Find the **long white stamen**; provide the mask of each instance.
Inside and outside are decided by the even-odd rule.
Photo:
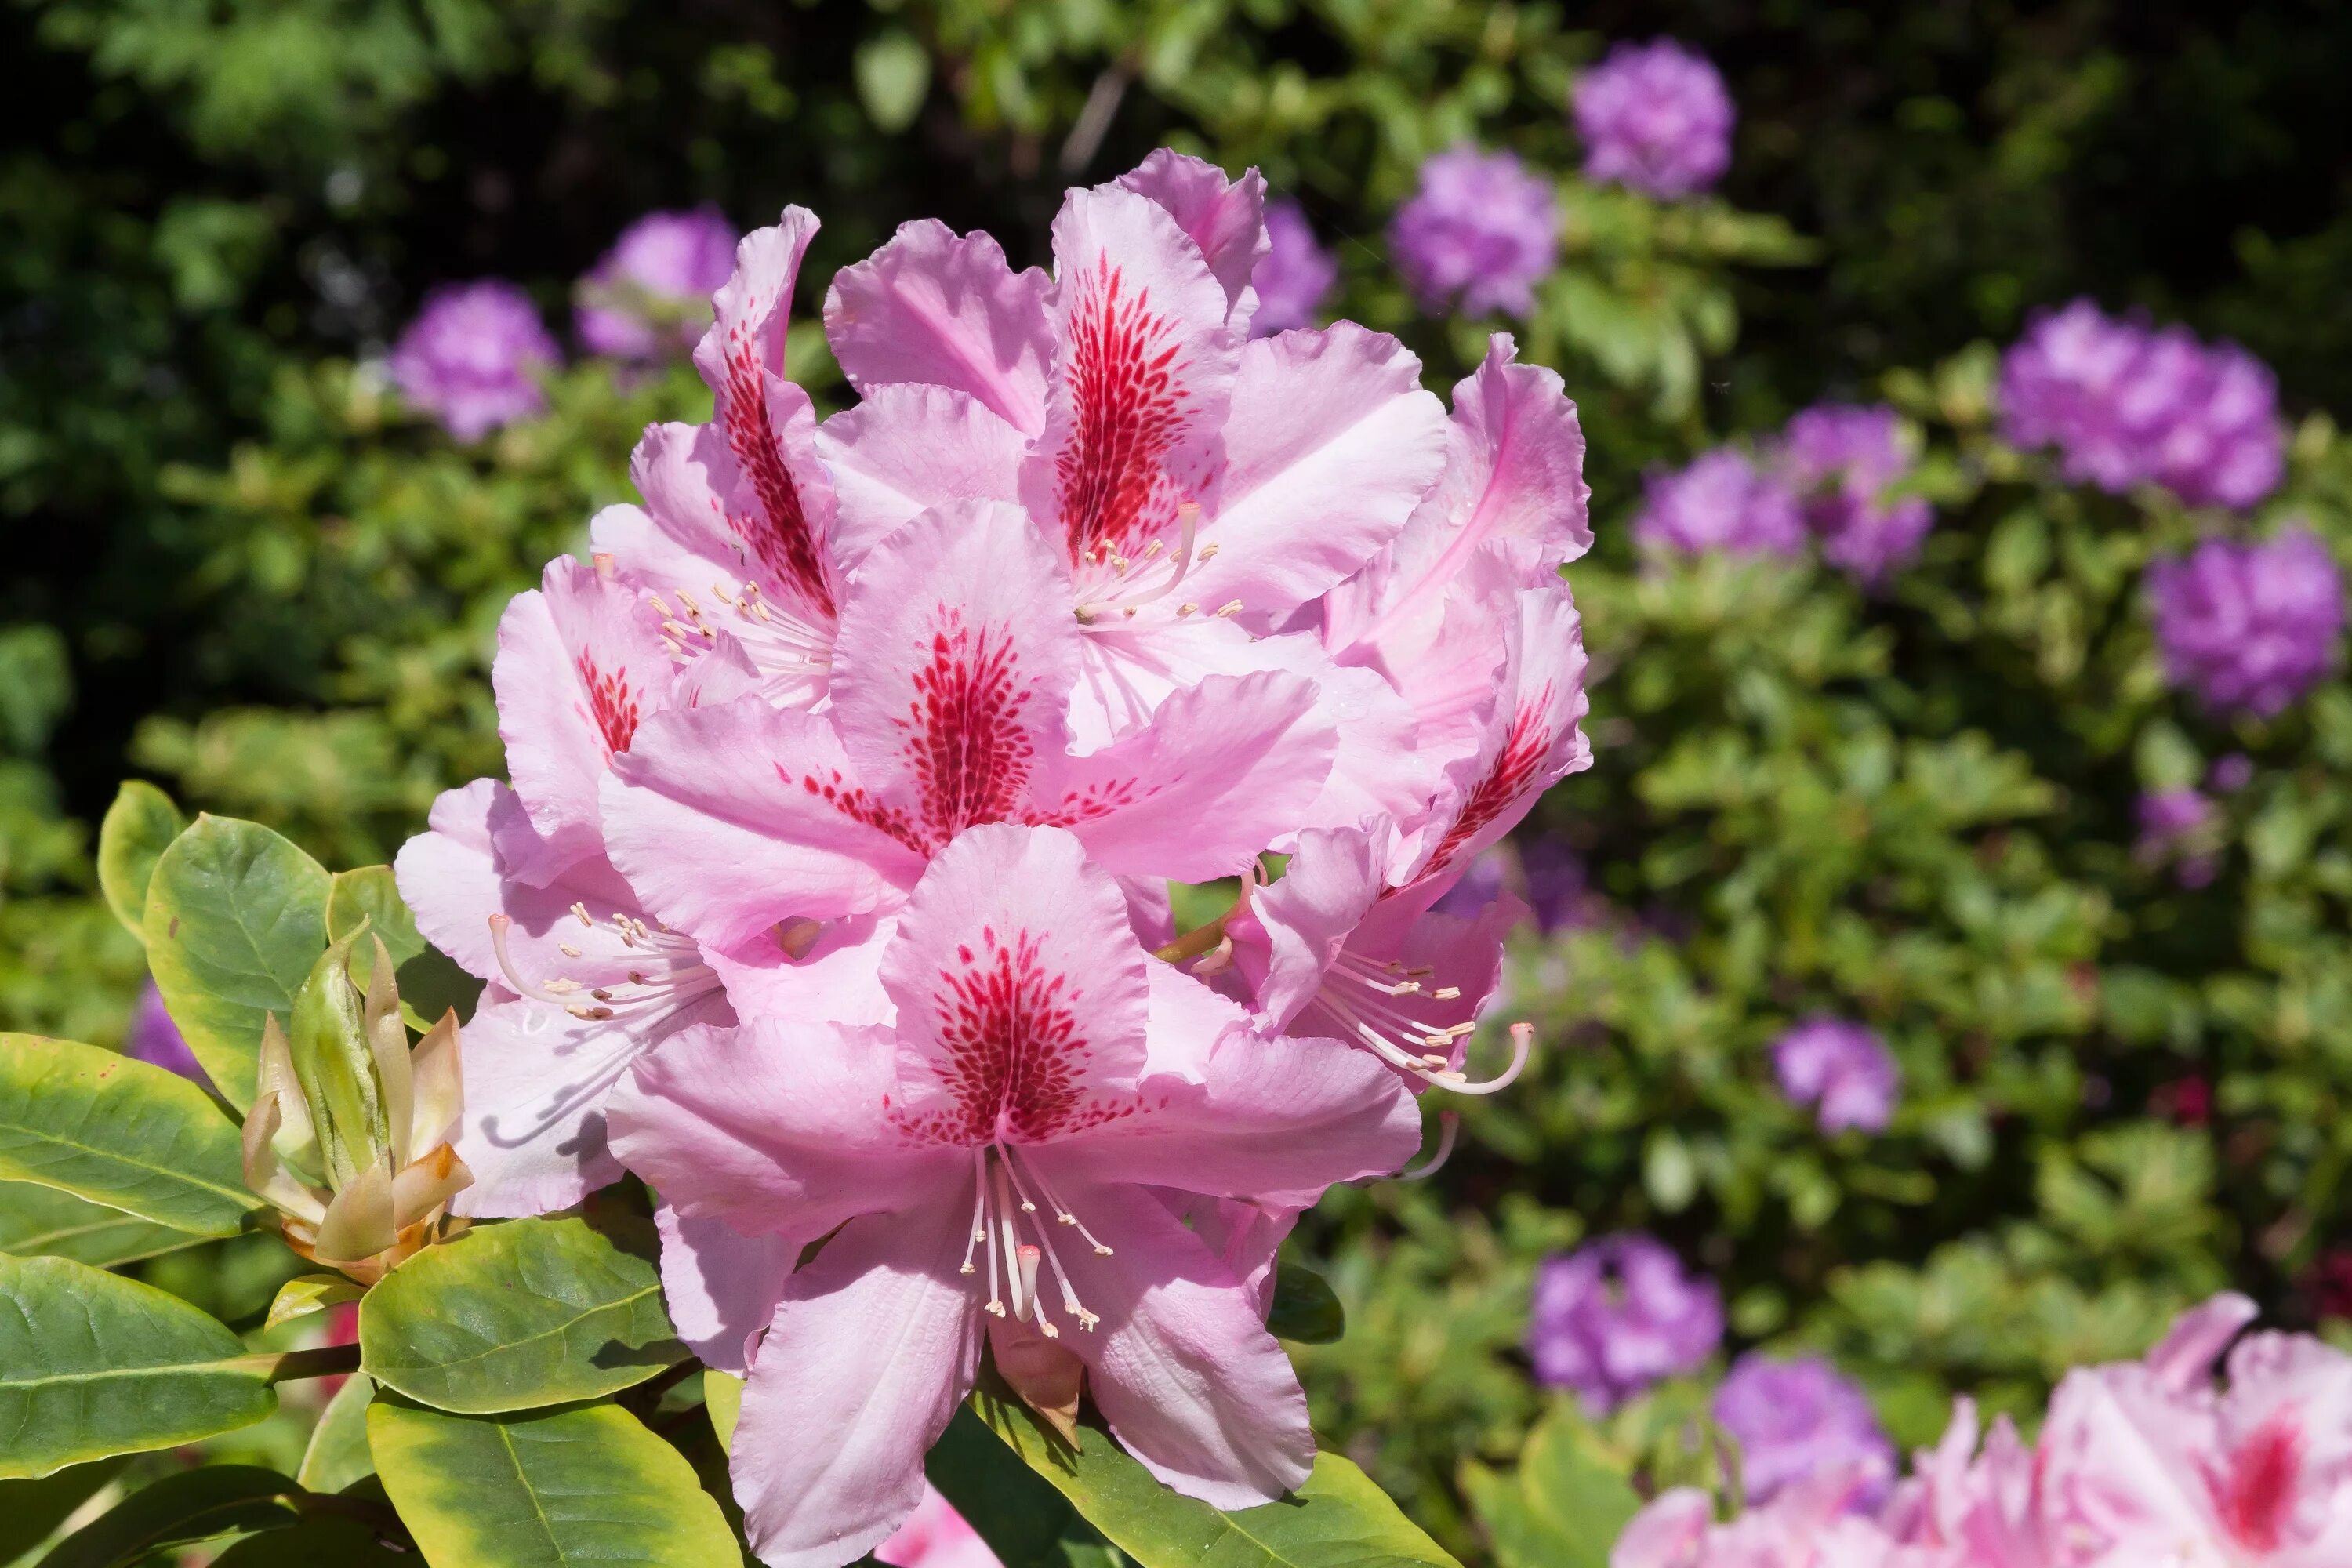
[[[996,1215],[994,1223],[1010,1286],[1012,1316],[1025,1321],[1032,1316],[1031,1299],[1023,1291],[1013,1199],[1003,1162],[1000,1158],[993,1169],[992,1195],[996,1204]]]
[[[975,1186],[974,1202],[970,1236],[960,1269],[961,1274],[968,1276],[974,1272],[974,1247],[987,1238],[987,1183],[984,1149],[976,1148],[971,1151]]]

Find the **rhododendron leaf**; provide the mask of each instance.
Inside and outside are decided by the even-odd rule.
[[[1642,1503],[1626,1475],[1626,1465],[1606,1451],[1594,1433],[1571,1406],[1562,1404],[1529,1433],[1515,1476],[1504,1476],[1471,1459],[1464,1463],[1461,1479],[1503,1568],[1607,1568],[1611,1546]]]
[[[342,1275],[320,1273],[298,1277],[283,1285],[273,1300],[264,1323],[265,1331],[333,1306],[356,1300],[364,1293],[362,1287]]]
[[[361,1303],[360,1339],[364,1370],[391,1389],[442,1409],[474,1414],[507,1412],[598,1397],[634,1385],[687,1357],[662,1305],[652,1226],[627,1216],[521,1220],[475,1228],[452,1242],[427,1249],[386,1278]]]
[[[362,1373],[348,1377],[321,1412],[301,1459],[296,1477],[307,1489],[319,1492],[338,1492],[375,1471],[367,1440],[366,1412],[376,1392],[373,1381]]]
[[[101,891],[113,915],[135,936],[144,942],[143,919],[150,882],[159,858],[185,827],[185,819],[166,794],[143,781],[133,780],[123,783],[100,825],[96,868]]]
[[[1291,1497],[1259,1507],[1226,1513],[1164,1487],[1099,1428],[1087,1427],[1082,1448],[1075,1451],[993,1380],[983,1380],[971,1403],[982,1421],[1069,1500],[1110,1542],[1148,1568],[1191,1568],[1194,1565],[1241,1560],[1271,1568],[1456,1568],[1455,1560],[1410,1521],[1355,1465],[1330,1453],[1318,1453],[1311,1478]]]
[[[733,1436],[740,1418],[745,1379],[739,1374],[707,1369],[703,1375],[703,1389],[706,1409],[716,1438],[723,1451],[731,1455]]]
[[[288,1528],[270,1530],[239,1540],[212,1562],[211,1568],[318,1568],[330,1563],[335,1568],[415,1568],[417,1554],[386,1546],[371,1527],[356,1519],[316,1513]]]
[[[62,1258],[0,1258],[0,1431],[10,1435],[0,1453],[0,1479],[44,1476],[68,1465],[118,1454],[170,1447],[251,1425],[274,1412],[278,1399],[268,1384],[270,1356],[249,1356],[235,1332],[195,1308],[155,1288]]]
[[[29,1183],[0,1182],[0,1254],[65,1257],[97,1268],[110,1268],[197,1245],[209,1238],[142,1218],[55,1188]]]
[[[168,1554],[170,1549],[233,1532],[274,1531],[294,1524],[299,1517],[291,1502],[303,1489],[282,1474],[258,1467],[215,1465],[172,1474],[133,1494],[74,1533],[43,1559],[43,1568],[131,1568]]]
[[[393,961],[396,979],[408,963],[426,951],[425,943],[396,887],[391,866],[378,865],[335,873],[331,878],[327,912],[327,932],[330,942],[340,942],[361,931],[364,921],[366,931],[383,941]],[[354,944],[351,963],[352,979],[363,990],[367,984],[373,962],[373,944],[363,940]]]
[[[0,1178],[34,1183],[194,1235],[227,1236],[238,1233],[260,1202],[244,1186],[239,1131],[195,1085],[161,1068],[94,1047],[25,1035],[0,1035]]]
[[[1297,1264],[1284,1260],[1276,1268],[1274,1296],[1267,1316],[1267,1329],[1278,1338],[1298,1343],[1323,1344],[1336,1342],[1345,1334],[1345,1310],[1329,1285],[1319,1273]]]
[[[488,1416],[457,1415],[382,1397],[368,1411],[369,1442],[384,1487],[429,1563],[452,1568],[575,1568],[579,1564],[625,1563],[643,1568],[703,1568],[740,1562],[740,1550],[716,1500],[702,1489],[688,1460],[623,1409],[604,1404],[560,1410]]]
[[[325,946],[331,879],[326,869],[286,838],[257,824],[206,815],[173,841],[156,864],[144,917],[151,967],[168,1010],[215,1086],[241,1113],[251,1106],[263,1021],[271,1011],[289,1018],[295,995]]]
[[[968,1406],[960,1409],[924,1462],[927,1479],[988,1544],[1004,1568],[1077,1568],[1111,1560],[1108,1543],[1063,1495],[1001,1441]]]
[[[46,1541],[72,1514],[121,1469],[124,1460],[118,1458],[93,1462],[59,1471],[43,1479],[0,1481],[0,1562],[15,1563]]]

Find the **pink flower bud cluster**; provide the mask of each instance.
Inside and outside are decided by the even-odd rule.
[[[2015,446],[2059,447],[2065,476],[2120,494],[2143,482],[2161,485],[2191,505],[2250,507],[2275,489],[2284,471],[2284,443],[2274,378],[2267,367],[2232,343],[2204,344],[2181,327],[2153,330],[2139,322],[2108,316],[2089,300],[2077,300],[2062,310],[2039,316],[2003,358],[1999,385],[2002,432]]]
[[[1728,168],[1735,109],[1719,72],[1704,56],[1662,37],[1647,45],[1622,43],[1578,81],[1572,99],[1573,120],[1586,148],[1585,176],[1596,183],[1619,183],[1654,196],[1671,199],[1695,195],[1711,187]]]
[[[1161,1480],[1223,1508],[1262,1503],[1305,1481],[1315,1449],[1300,1384],[1265,1324],[1277,1245],[1329,1184],[1394,1174],[1423,1142],[1418,1094],[1500,1089],[1524,1066],[1532,1034],[1514,1027],[1508,1066],[1482,1079],[1468,1058],[1517,900],[1433,910],[1555,780],[1589,763],[1579,617],[1559,568],[1588,548],[1582,437],[1559,380],[1498,339],[1445,411],[1401,343],[1349,323],[1263,336],[1264,183],[1162,152],[1115,183],[1070,193],[1053,228],[1054,270],[1013,270],[992,238],[918,221],[824,289],[824,331],[858,402],[824,420],[782,370],[789,312],[816,217],[797,208],[742,239],[695,353],[715,417],[648,429],[632,468],[640,499],[593,520],[590,559],[559,558],[503,617],[493,674],[509,775],[446,794],[395,868],[421,930],[488,984],[467,1032],[468,1212],[513,1215],[564,1207],[631,1169],[657,1192],[668,1310],[706,1364],[748,1374],[732,1473],[753,1546],[771,1563],[831,1568],[885,1541],[923,1500],[922,1458],[971,1385],[982,1355],[1048,1421],[1069,1422],[1083,1397]],[[1170,881],[1237,886],[1232,908],[1199,931],[1173,929]]]
[[[1708,1494],[1685,1487],[1661,1493],[1627,1526],[1610,1556],[1611,1568],[2303,1568],[2352,1561],[2352,1356],[2310,1336],[2260,1331],[2237,1339],[2256,1311],[2246,1298],[2224,1294],[2185,1314],[2145,1360],[2074,1369],[2060,1384],[2030,1446],[2004,1415],[1984,1428],[1970,1400],[1958,1401],[1946,1434],[1889,1492],[1884,1456],[1836,1457],[1773,1488],[1769,1501],[1719,1522]]]

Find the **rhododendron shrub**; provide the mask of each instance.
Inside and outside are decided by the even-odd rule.
[[[1171,1544],[1224,1510],[1304,1510],[1289,1528],[1444,1560],[1346,1460],[1321,1453],[1278,1329],[1305,1333],[1276,1254],[1328,1188],[1397,1176],[1423,1144],[1423,1100],[1506,1089],[1535,1048],[1523,1025],[1499,1064],[1471,1059],[1520,902],[1465,879],[1551,784],[1590,764],[1580,620],[1561,569],[1589,547],[1581,431],[1560,381],[1499,338],[1445,408],[1401,343],[1352,324],[1258,331],[1264,183],[1163,152],[1117,182],[1070,192],[1053,229],[1054,268],[1015,272],[991,238],[916,222],[826,289],[824,330],[859,401],[825,419],[784,370],[790,308],[817,218],[797,207],[741,240],[693,355],[713,416],[649,426],[632,461],[638,502],[610,507],[499,617],[492,674],[507,773],[446,792],[394,864],[331,876],[264,828],[158,815],[143,932],[194,1061],[245,1118],[241,1142],[198,1089],[160,1068],[75,1086],[119,1136],[165,1119],[192,1147],[227,1138],[243,1184],[119,1200],[160,1223],[236,1224],[260,1201],[298,1254],[337,1271],[289,1284],[272,1319],[360,1299],[357,1347],[315,1364],[370,1374],[353,1411],[404,1535],[436,1563],[485,1526],[446,1493],[488,1484],[461,1455],[521,1413],[553,1425],[485,1517],[547,1518],[563,1464],[615,1471],[619,1500],[583,1540],[658,1531],[673,1553],[730,1539],[778,1568],[833,1568],[920,1528],[928,1466],[987,1489],[1082,1455],[1160,1498]],[[205,1415],[43,1405],[20,1474],[173,1440]],[[90,1359],[51,1319],[156,1310],[71,1275],[11,1280],[43,1366]],[[667,1388],[697,1372],[731,1525],[654,1418]],[[462,1025],[405,1006],[394,977],[431,957],[480,984]],[[87,1152],[45,1155],[36,1173],[104,1202],[110,1167]],[[248,1402],[314,1363],[213,1359],[246,1370]],[[1171,885],[1233,889],[1179,929]],[[1148,1562],[1167,1558],[1114,1508],[1101,1528]],[[936,1449],[970,1400],[998,1433]],[[247,978],[220,932],[274,946]],[[91,1376],[134,1376],[130,1341]]]

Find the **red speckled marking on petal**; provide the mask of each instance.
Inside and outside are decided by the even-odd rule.
[[[1061,512],[1074,561],[1099,543],[1130,555],[1165,523],[1175,503],[1162,462],[1181,434],[1187,392],[1179,383],[1174,323],[1150,310],[1148,289],[1123,299],[1121,272],[1105,258],[1076,281],[1079,292],[1071,313],[1066,377],[1072,415],[1068,437],[1055,459]]]
[[[837,770],[826,770],[822,776],[814,773],[799,774],[796,781],[804,793],[824,800],[845,817],[884,834],[919,855],[929,855],[931,847],[905,809],[879,801],[861,786],[851,785]],[[795,775],[778,763],[775,771],[789,790],[795,783]]]
[[[1517,710],[1504,746],[1468,795],[1459,815],[1431,858],[1423,877],[1443,870],[1465,844],[1505,812],[1529,787],[1550,747],[1551,731],[1543,716],[1551,698],[1549,686],[1534,700]]]
[[[1131,1115],[1142,1107],[1132,1097],[1105,1100],[1088,1095],[1080,1078],[1092,1048],[1078,1018],[1083,993],[1069,975],[1050,971],[1040,962],[1041,943],[1024,930],[1003,942],[992,928],[983,928],[979,943],[960,944],[954,965],[939,970],[933,997],[934,1022],[945,1060],[939,1074],[953,1108],[898,1121],[899,1131],[920,1141],[973,1146],[997,1140],[1041,1142]]]
[[[2284,1528],[2301,1464],[2301,1433],[2284,1414],[2263,1424],[2227,1459],[2227,1472],[2215,1485],[2217,1507],[2223,1523],[2237,1542],[2252,1550],[2272,1551],[2283,1545]]]
[[[835,613],[835,602],[801,495],[767,416],[764,368],[745,328],[739,327],[730,333],[727,382],[720,416],[730,449],[751,483],[761,510],[757,517],[728,511],[727,523],[775,581],[793,589],[826,616]]]
[[[590,654],[583,653],[574,658],[574,670],[589,700],[587,715],[599,731],[609,756],[629,751],[641,714],[637,697],[630,689],[624,672],[604,673]]]
[[[904,716],[892,721],[905,735],[905,752],[916,777],[919,818],[933,853],[970,826],[1020,819],[1035,759],[1033,743],[1021,721],[1035,692],[1024,680],[1013,645],[1002,628],[968,628],[955,611],[941,605],[925,664],[913,674],[914,695]]]

